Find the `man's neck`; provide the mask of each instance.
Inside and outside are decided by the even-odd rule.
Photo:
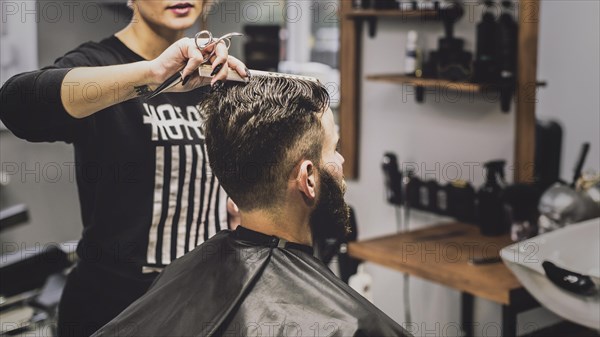
[[[312,246],[312,236],[309,223],[309,215],[304,216],[290,211],[276,212],[280,214],[263,210],[259,210],[248,212],[241,212],[241,226],[267,235],[271,235],[288,241],[305,245]]]
[[[130,24],[115,34],[127,47],[147,60],[151,60],[157,57],[169,46],[184,36],[184,31],[172,31],[164,29],[153,28],[151,25],[140,18],[134,18]]]

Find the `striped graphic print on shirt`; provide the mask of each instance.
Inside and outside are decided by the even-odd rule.
[[[147,254],[147,266],[164,267],[177,258],[192,250],[198,245],[214,235],[221,229],[227,228],[226,209],[226,195],[218,183],[209,166],[204,145],[200,144],[157,146],[156,151],[156,171],[152,222],[149,233],[149,240]]]

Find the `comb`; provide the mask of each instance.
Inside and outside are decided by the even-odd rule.
[[[279,77],[293,79],[305,80],[321,84],[318,79],[314,77],[297,75],[284,73],[272,72],[256,70],[249,70],[251,77],[254,76]],[[246,82],[249,80],[241,76],[235,71],[230,68],[226,79],[227,81]],[[198,68],[200,77],[213,78],[210,75],[212,71],[212,67],[209,65],[203,65]]]

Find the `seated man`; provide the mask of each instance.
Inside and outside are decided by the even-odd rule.
[[[240,209],[241,225],[233,231],[224,230],[191,252],[175,261],[163,271],[148,292],[112,321],[99,330],[94,336],[409,336],[409,333],[335,276],[329,269],[313,256],[312,243],[317,236],[345,235],[349,210],[343,199],[345,185],[342,172],[343,157],[335,150],[338,139],[327,93],[321,85],[312,81],[274,77],[254,77],[248,84],[228,83],[216,89],[200,103],[207,115],[205,129],[208,153],[213,173]]]

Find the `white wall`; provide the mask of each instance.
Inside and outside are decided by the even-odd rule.
[[[466,97],[458,102],[435,102],[435,96],[427,96],[423,104],[416,103],[413,95],[403,100],[403,93],[410,93],[408,88],[397,85],[362,81],[360,135],[360,180],[348,182],[347,200],[356,208],[360,238],[364,239],[393,233],[396,227],[394,209],[385,202],[380,162],[384,151],[395,151],[401,162],[416,162],[427,170],[427,178],[436,178],[443,183],[448,177],[444,175],[444,168],[457,163],[463,168],[463,177],[474,182],[477,187],[483,180],[481,169],[472,176],[468,175],[468,163],[481,163],[491,159],[504,158],[511,165],[513,156],[514,120],[514,102],[510,114],[502,114],[498,103],[489,103],[479,99],[471,101]],[[541,116],[552,116],[561,119],[566,129],[566,153],[563,158],[563,175],[570,177],[579,145],[584,139],[593,142],[587,166],[598,168],[599,107],[598,102],[598,41],[600,34],[598,27],[598,1],[542,1],[539,58],[539,78],[549,81],[548,88],[540,90],[537,109]],[[435,49],[437,36],[442,34],[442,24],[399,23],[389,20],[379,20],[376,39],[370,39],[364,31],[362,62],[363,74],[398,72],[402,70],[404,48],[407,30],[416,29],[428,49]],[[460,323],[460,297],[457,291],[416,278],[411,278],[412,320],[420,328],[416,335],[455,335],[453,327]],[[404,322],[402,303],[402,278],[400,273],[368,263],[367,268],[374,278],[374,303],[398,322]],[[493,328],[501,323],[501,306],[480,298],[475,304],[475,320],[479,325],[475,332],[480,336],[483,328],[489,328],[488,335],[496,335]],[[457,24],[455,36],[466,38],[466,49],[474,51],[475,25],[479,18],[477,14],[473,22],[466,16]],[[542,326],[555,322],[557,318],[543,309],[521,316],[518,323],[521,328],[530,323]],[[439,220],[434,217],[421,215],[411,218],[410,227],[415,229]],[[509,167],[506,175],[512,177]]]
[[[538,91],[538,104],[536,113],[542,118],[553,118],[563,122],[563,141],[561,175],[566,181],[571,181],[575,164],[583,142],[590,142],[591,146],[584,169],[591,169],[600,172],[600,41],[599,37],[600,27],[600,1],[543,1],[541,11],[538,69],[540,79],[548,80],[548,87]]]

